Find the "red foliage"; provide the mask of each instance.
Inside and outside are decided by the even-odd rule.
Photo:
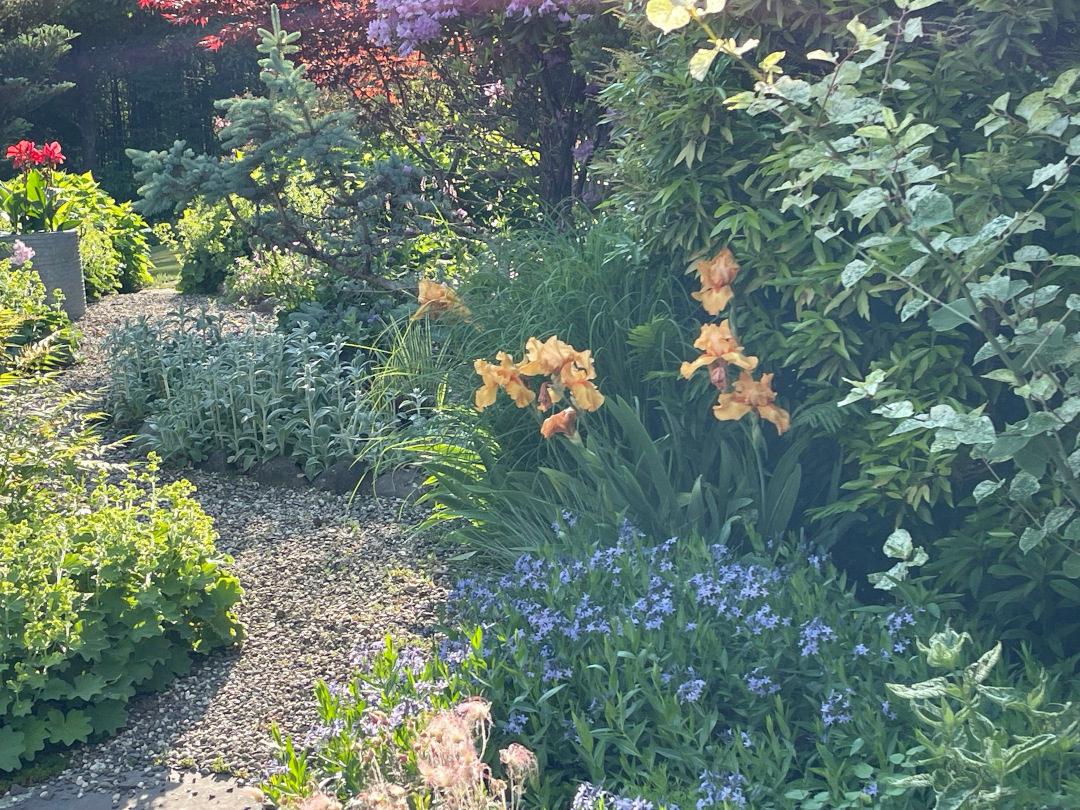
[[[320,86],[349,88],[362,97],[384,96],[393,99],[392,86],[417,66],[418,59],[400,57],[396,53],[371,45],[365,33],[376,12],[373,0],[278,0],[283,28],[287,31],[302,31],[297,59],[308,66],[308,76]],[[256,40],[258,28],[270,28],[270,0],[137,0],[140,6],[158,11],[170,22],[180,25],[212,26],[215,30],[200,41],[204,47],[214,51],[230,43]]]

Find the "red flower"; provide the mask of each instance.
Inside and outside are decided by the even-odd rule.
[[[23,140],[14,145],[7,147],[6,158],[12,159],[14,168],[19,169],[26,165],[27,163],[34,162],[34,154],[38,152],[35,142]]]
[[[47,162],[54,168],[65,161],[66,157],[62,154],[60,144],[55,141],[49,144],[44,144],[41,148],[40,153],[43,160],[37,162]]]

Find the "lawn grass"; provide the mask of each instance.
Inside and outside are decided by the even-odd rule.
[[[167,247],[163,245],[151,247],[151,259],[153,266],[151,273],[154,280],[150,287],[152,289],[175,288],[180,278],[180,266],[177,256]]]

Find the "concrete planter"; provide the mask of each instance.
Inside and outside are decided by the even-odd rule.
[[[44,232],[0,237],[2,241],[9,243],[19,240],[35,251],[32,266],[38,273],[49,294],[49,301],[53,300],[52,291],[59,289],[63,296],[62,308],[73,321],[84,315],[86,308],[85,288],[79,251],[79,233],[75,230],[55,232]]]

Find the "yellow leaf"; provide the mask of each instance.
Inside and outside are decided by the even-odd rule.
[[[765,71],[769,71],[777,66],[781,60],[786,55],[786,51],[778,51],[768,54],[759,64],[760,68]]]
[[[669,0],[649,0],[645,10],[649,22],[666,34],[686,26],[691,21],[691,15],[688,9]]]
[[[836,64],[835,63],[838,57],[836,53],[832,53],[819,49],[807,53],[806,58],[809,60],[819,60]]]
[[[717,46],[721,51],[734,56],[741,56],[758,45],[760,40],[754,39],[746,40],[740,47],[734,38],[728,38],[717,42]]]
[[[689,65],[689,70],[690,74],[695,80],[702,81],[706,75],[716,57],[721,51],[717,48],[703,49],[698,50],[691,59]]]
[[[727,0],[705,0],[705,13],[719,13],[723,11],[726,5]]]

